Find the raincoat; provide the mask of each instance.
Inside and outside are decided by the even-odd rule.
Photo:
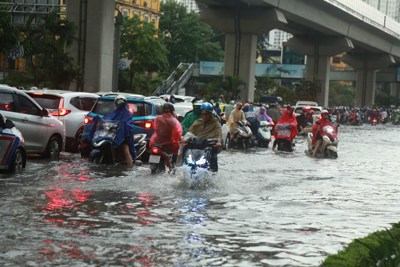
[[[332,126],[335,130],[337,127],[335,127],[329,119],[324,119],[323,117],[317,121],[316,124],[313,125],[312,130],[313,137],[312,140],[312,144],[315,145],[316,141],[318,136],[321,135],[322,131],[323,128],[328,125]]]
[[[130,123],[132,119],[132,115],[128,108],[124,108],[120,109],[116,109],[112,112],[103,117],[103,120],[110,120],[119,121],[120,123],[120,131],[124,131],[124,134],[119,134],[114,142],[115,144],[119,145],[123,143],[124,142],[128,145],[130,153],[133,159],[137,158],[136,157],[136,153],[134,145],[134,140],[133,135],[132,128],[130,125]]]
[[[256,119],[259,121],[266,121],[271,123],[272,122],[272,118],[267,115],[266,113],[266,109],[264,107],[260,107],[259,111],[256,114]]]
[[[170,113],[165,113],[157,116],[154,122],[154,127],[155,131],[150,140],[150,146],[153,146],[154,144],[161,145],[165,149],[170,150],[174,155],[178,154],[179,147],[179,143],[182,135],[182,127],[178,120]]]
[[[200,138],[215,139],[222,143],[222,133],[221,126],[219,120],[215,117],[213,116],[209,121],[205,122],[204,122],[202,118],[195,121],[188,131],[189,132]]]
[[[274,135],[276,139],[285,139],[289,141],[292,141],[296,136],[298,132],[297,126],[297,122],[295,114],[288,111],[285,111],[285,112],[280,118],[275,126],[274,131]]]
[[[187,113],[181,123],[183,131],[183,135],[185,135],[190,127],[197,119],[201,118],[201,112],[200,114],[196,114],[193,110]]]
[[[235,109],[231,111],[227,125],[229,128],[231,135],[233,135],[237,133],[238,131],[238,126],[236,122],[241,121],[245,121],[246,119],[244,112],[241,110],[240,110]]]

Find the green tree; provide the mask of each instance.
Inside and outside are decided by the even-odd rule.
[[[74,36],[76,28],[73,23],[59,17],[56,11],[46,15],[34,14],[28,19],[25,31],[23,43],[25,55],[29,60],[31,64],[29,70],[32,74],[34,79],[33,83],[37,85],[63,89],[67,88],[72,80],[80,77],[80,72],[72,57],[64,51],[66,47],[71,45],[74,40]]]
[[[256,88],[255,92],[254,101],[257,102],[263,96],[272,96],[276,94],[276,91],[279,85],[279,84],[278,80],[270,77],[256,77],[256,83],[255,88]]]
[[[168,57],[168,61],[171,67],[174,68],[183,62],[184,63],[196,62],[200,60],[217,61],[221,61],[223,58],[223,51],[220,40],[223,36],[213,31],[213,29],[208,25],[200,20],[199,15],[193,12],[188,14],[184,6],[173,1],[168,1],[161,4],[160,28],[164,41],[169,52]]]
[[[161,39],[157,37],[157,31],[152,24],[142,21],[136,16],[132,18],[124,18],[121,34],[121,57],[125,57],[132,61],[129,67],[126,71],[129,77],[129,83],[128,87],[130,90],[133,86],[134,78],[135,74],[144,74],[154,72],[160,72],[164,70],[168,67],[167,54],[167,50]]]
[[[331,81],[330,83],[329,98],[329,106],[354,106],[355,102],[355,89],[351,84],[347,83],[339,82],[335,81]]]
[[[19,32],[17,28],[12,24],[10,15],[5,13],[1,13],[0,20],[0,53],[3,53],[4,57],[5,60],[4,65],[8,65],[6,63],[7,57],[10,51],[14,49],[18,49],[19,43]]]

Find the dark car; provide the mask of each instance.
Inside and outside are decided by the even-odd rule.
[[[128,103],[128,107],[132,114],[132,121],[133,129],[134,133],[142,133],[146,134],[146,141],[149,142],[151,137],[154,132],[153,124],[156,117],[159,104],[155,101],[153,99],[149,99],[145,97],[132,97],[126,96]],[[85,124],[91,123],[96,116],[102,117],[112,112],[115,108],[114,100],[116,95],[110,95],[108,96],[102,96],[98,98],[92,109],[85,117]],[[149,156],[148,150],[144,158]]]

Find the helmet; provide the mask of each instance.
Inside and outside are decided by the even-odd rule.
[[[203,103],[203,101],[202,100],[198,100],[194,102],[193,103],[193,107],[195,107],[200,108]]]
[[[126,97],[121,95],[117,95],[114,100],[114,102],[117,108],[120,109],[125,108],[127,103],[127,101]]]
[[[329,114],[328,110],[325,109],[321,111],[321,114]]]
[[[175,108],[173,104],[169,102],[165,103],[164,102],[163,108],[163,112],[166,113],[171,113],[175,111]]]
[[[206,102],[204,103],[202,103],[200,107],[200,110],[209,112],[213,112],[213,107],[210,103]]]

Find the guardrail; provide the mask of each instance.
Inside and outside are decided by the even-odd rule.
[[[360,0],[323,0],[349,13],[363,21],[372,25],[400,39],[400,23],[394,19],[386,15],[377,9],[370,5]]]

